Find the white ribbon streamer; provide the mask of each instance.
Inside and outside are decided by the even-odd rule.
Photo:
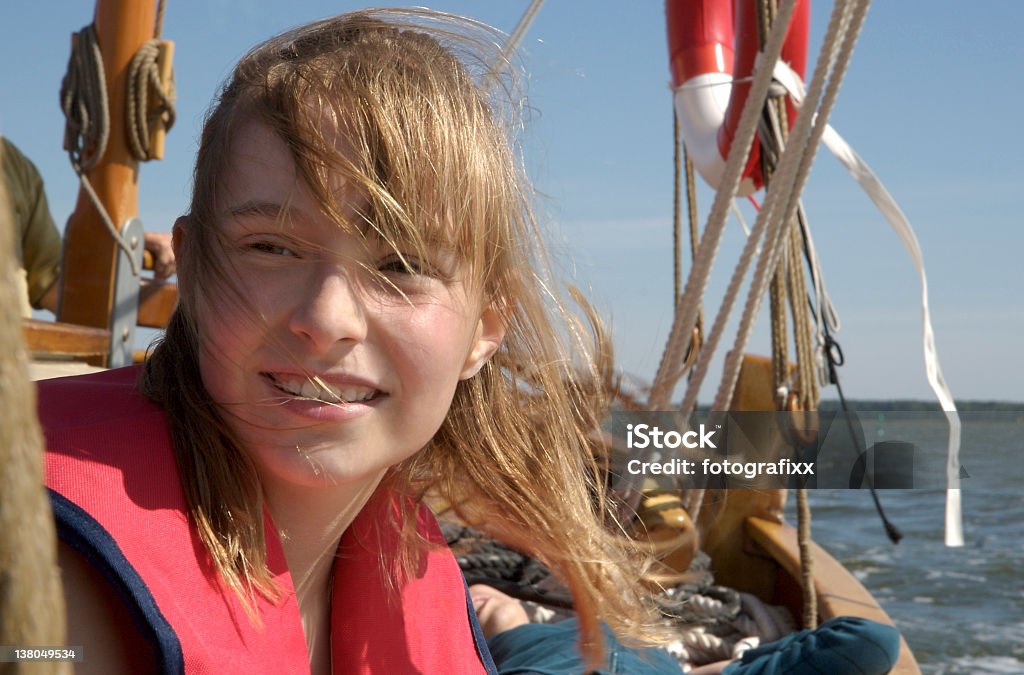
[[[960,468],[959,453],[961,441],[961,421],[952,395],[941,371],[930,315],[926,275],[922,253],[913,228],[893,198],[867,164],[829,124],[821,140],[857,182],[896,232],[910,256],[919,276],[922,292],[923,349],[927,379],[946,415],[949,426],[947,457],[947,494],[945,518],[945,542],[947,546],[964,546],[960,486]],[[772,76],[785,87],[797,105],[803,100],[803,84],[798,75],[780,60],[776,65]]]

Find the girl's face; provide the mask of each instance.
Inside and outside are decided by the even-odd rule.
[[[310,191],[297,176],[295,165],[283,141],[265,125],[250,122],[237,132],[218,204],[217,224],[226,241],[224,269],[245,302],[231,301],[231,293],[219,293],[200,318],[202,380],[264,480],[283,480],[290,484],[325,485],[377,480],[385,469],[405,459],[426,445],[446,417],[458,381],[474,375],[500,344],[504,330],[496,311],[483,307],[480,295],[461,274],[454,254],[438,249],[431,260],[407,259],[408,267],[387,244],[344,231],[323,215]],[[358,199],[339,176],[332,188],[342,214],[355,220]],[[178,243],[189,234],[187,220],[175,228]],[[310,384],[311,375],[323,385]]]

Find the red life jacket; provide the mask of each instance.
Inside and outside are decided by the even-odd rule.
[[[90,375],[39,382],[39,411],[47,442],[46,475],[61,540],[78,551],[103,574],[124,599],[143,635],[151,641],[162,673],[309,673],[308,654],[293,586],[276,530],[266,517],[267,563],[282,594],[278,602],[256,597],[261,626],[251,622],[234,592],[227,588],[213,570],[211,560],[189,520],[163,411],[137,392],[138,366]],[[332,664],[334,673],[472,673],[495,672],[460,572],[431,513],[422,509],[417,524],[421,536],[439,545],[425,553],[415,578],[385,580],[380,561],[394,562],[399,535],[376,524],[370,502],[344,534],[335,564],[332,597]]]

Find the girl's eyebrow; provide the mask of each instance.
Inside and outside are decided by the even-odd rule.
[[[233,217],[258,217],[278,221],[305,222],[309,220],[301,210],[292,206],[288,206],[275,202],[257,199],[253,199],[226,208],[227,214]]]
[[[233,218],[261,218],[280,223],[296,223],[311,222],[303,210],[290,205],[256,198],[248,200],[236,205],[232,205],[225,209],[227,215]],[[448,238],[436,231],[429,231],[424,238],[424,245],[435,250],[441,257],[450,257],[457,256],[456,248]],[[379,231],[374,230],[369,222],[364,220],[357,224],[364,236],[374,231],[380,240],[386,240]]]

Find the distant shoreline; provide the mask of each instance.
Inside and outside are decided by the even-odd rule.
[[[912,400],[858,399],[846,401],[848,405],[852,410],[863,411],[936,412],[941,411],[941,407],[936,400]],[[956,404],[958,412],[1024,412],[1024,402],[989,401],[981,400],[956,400]],[[841,403],[836,399],[822,399],[818,408],[823,411],[841,410]]]
[[[903,399],[848,399],[847,404],[850,409],[857,412],[941,412],[941,407],[936,400]],[[981,400],[956,400],[958,413],[1018,413],[1024,418],[1024,402],[989,401]],[[819,405],[819,412],[833,412],[843,409],[838,399],[822,399]],[[711,409],[706,405],[698,405],[697,412],[706,413]],[[675,409],[675,405],[668,409]]]

